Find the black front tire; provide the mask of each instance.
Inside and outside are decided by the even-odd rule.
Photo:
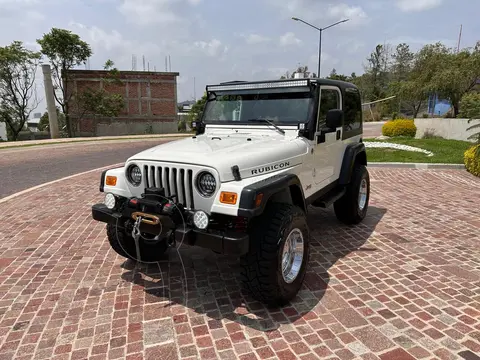
[[[159,261],[164,259],[164,253],[168,250],[168,245],[166,240],[155,242],[146,241],[140,237],[139,242],[140,256],[137,256],[135,241],[132,236],[128,234],[122,229],[117,229],[116,225],[107,224],[106,228],[108,240],[113,250],[118,254],[124,257],[137,262],[144,262],[146,263]]]
[[[346,187],[346,193],[338,200],[334,204],[334,210],[338,220],[348,225],[358,224],[364,219],[367,213],[368,209],[370,194],[370,180],[368,171],[366,166],[357,163],[354,167],[350,184]],[[366,198],[364,204],[361,203],[359,196],[362,185],[366,185]]]
[[[283,203],[269,203],[263,215],[254,220],[250,233],[250,250],[241,260],[242,270],[241,274],[244,287],[256,300],[271,306],[282,306],[286,304],[296,296],[302,285],[309,259],[309,229],[304,211],[296,206]],[[295,279],[290,282],[285,281],[282,272],[282,255],[285,242],[288,236],[295,228],[301,232],[303,239],[303,257],[299,272]]]

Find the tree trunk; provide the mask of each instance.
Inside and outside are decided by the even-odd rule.
[[[418,114],[419,111],[421,107],[423,102],[421,102],[417,105],[419,106],[415,106],[414,104],[414,111],[413,115],[414,119],[417,118]]]
[[[64,112],[65,116],[65,122],[67,130],[67,134],[70,139],[72,136],[72,134],[70,120],[68,105],[66,103]]]
[[[12,137],[12,141],[17,141],[19,132],[21,131],[21,127],[20,126],[17,130],[9,121],[6,121],[6,123],[10,129],[11,137]]]
[[[454,118],[458,118],[457,117],[459,113],[459,102],[457,101],[453,101],[454,117]]]

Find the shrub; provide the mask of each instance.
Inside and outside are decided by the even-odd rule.
[[[435,134],[435,129],[431,128],[427,128],[424,132],[422,139],[443,139],[443,137],[436,135]]]
[[[366,110],[364,111],[363,112],[363,116],[364,122],[371,122],[380,121],[382,118],[381,113],[375,110],[374,109],[371,114],[370,110]],[[373,116],[372,118],[372,114],[373,113]]]
[[[464,95],[461,100],[459,104],[460,112],[459,116],[463,118],[476,119],[480,119],[480,93],[472,92]]]
[[[470,147],[464,154],[464,160],[465,166],[468,172],[472,173],[474,175],[480,177],[480,144]]]
[[[178,132],[185,132],[187,128],[186,125],[186,121],[184,120],[180,120],[178,123]]]
[[[414,120],[404,119],[398,119],[396,120],[388,121],[383,125],[382,130],[382,134],[385,136],[394,137],[396,136],[415,137],[417,129],[414,123]]]

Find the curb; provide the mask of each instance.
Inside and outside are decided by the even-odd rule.
[[[465,164],[454,164],[432,163],[406,163],[394,162],[380,163],[370,162],[367,167],[390,168],[398,168],[421,169],[461,169],[465,169]]]
[[[107,137],[89,137],[69,138],[65,138],[65,140],[54,139],[36,140],[30,140],[18,142],[4,142],[0,143],[0,150],[5,149],[39,146],[54,145],[69,144],[81,142],[94,142],[117,141],[140,140],[152,140],[159,139],[178,138],[182,138],[192,136],[192,134],[179,133],[177,134],[146,135],[117,136]]]

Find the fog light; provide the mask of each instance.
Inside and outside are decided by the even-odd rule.
[[[209,221],[208,215],[203,211],[196,211],[193,216],[193,221],[195,226],[199,229],[203,230],[207,228]]]
[[[112,209],[114,208],[116,204],[116,200],[115,196],[111,193],[107,193],[105,196],[104,202],[108,209]]]

